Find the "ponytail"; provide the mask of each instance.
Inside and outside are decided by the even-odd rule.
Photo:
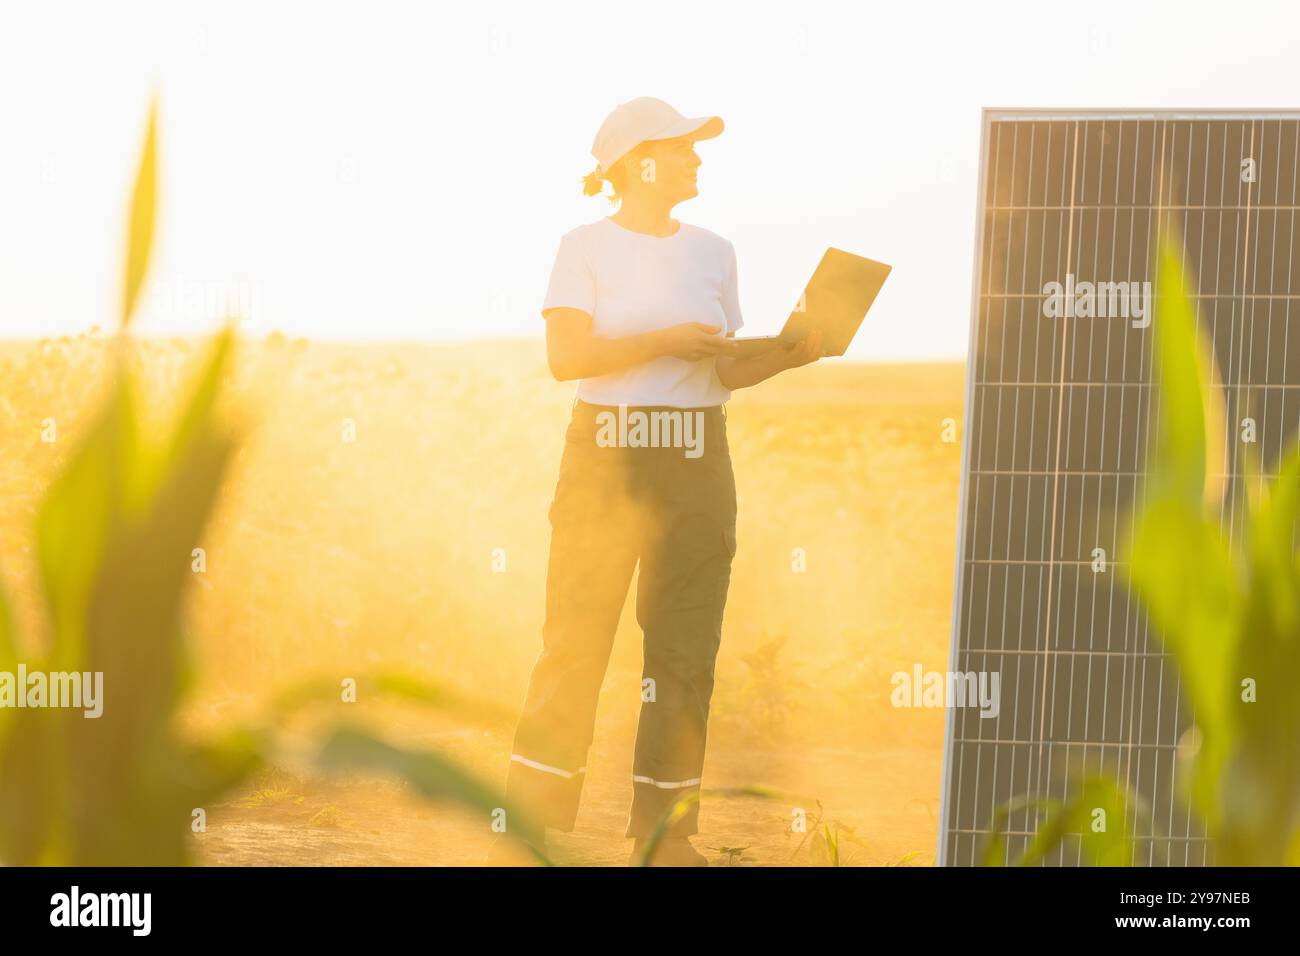
[[[592,172],[582,177],[584,195],[589,196],[599,195],[603,189],[603,183],[604,177],[599,163]]]
[[[598,164],[593,171],[582,177],[584,196],[596,196],[602,194],[604,181],[608,181],[612,188],[612,193],[607,198],[611,206],[619,204],[621,197],[619,183],[622,179],[621,168],[616,165],[613,170],[605,170]]]

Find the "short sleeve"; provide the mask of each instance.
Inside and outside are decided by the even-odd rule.
[[[734,332],[740,329],[744,324],[739,303],[738,286],[737,259],[734,245],[728,243],[729,263],[727,276],[723,282],[721,302],[727,321],[727,332]]]
[[[595,280],[580,235],[575,231],[562,236],[552,270],[542,309],[543,313],[552,308],[572,308],[581,310],[593,316],[595,311]]]

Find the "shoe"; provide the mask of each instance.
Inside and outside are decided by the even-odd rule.
[[[708,867],[708,859],[697,851],[684,836],[677,838],[665,838],[660,841],[649,864],[655,867]],[[629,862],[630,866],[638,866],[647,841],[643,838],[636,838]]]

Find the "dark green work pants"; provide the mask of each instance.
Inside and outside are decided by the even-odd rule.
[[[557,487],[549,515],[552,528],[547,577],[543,651],[534,666],[514,743],[506,798],[539,825],[571,831],[577,813],[598,698],[630,579],[640,561],[635,613],[645,636],[642,699],[633,766],[633,798],[626,835],[647,837],[666,809],[679,797],[699,790],[715,664],[735,547],[736,494],[722,406],[694,409],[600,406],[577,401],[567,431]],[[669,833],[682,837],[697,832],[698,804],[694,802]],[[663,414],[648,431],[636,432],[637,411],[654,423],[653,413],[678,413],[677,421]],[[659,435],[667,447],[630,447]],[[683,447],[699,429],[696,449]],[[695,416],[687,432],[683,415]]]

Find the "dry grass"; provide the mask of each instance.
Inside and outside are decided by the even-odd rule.
[[[231,414],[245,422],[245,440],[205,542],[207,569],[191,592],[190,617],[200,668],[194,722],[218,724],[259,705],[272,691],[308,675],[338,678],[383,666],[437,678],[511,708],[518,706],[539,644],[550,502],[572,391],[547,376],[540,341],[460,345],[311,345],[274,338],[243,346],[227,396]],[[960,444],[940,441],[942,420],[961,419],[962,366],[875,366],[836,361],[790,373],[732,400],[728,423],[740,501],[739,542],[718,673],[708,772],[714,785],[750,782],[742,774],[823,797],[829,818],[844,820],[880,852],[864,854],[864,862],[883,862],[920,850],[919,863],[933,859],[943,711],[894,709],[889,705],[890,675],[920,662],[927,670],[947,668]],[[0,343],[0,567],[13,598],[22,634],[41,634],[30,539],[34,509],[57,465],[66,458],[108,373],[103,339]],[[584,826],[597,835],[590,847],[575,834],[573,852],[587,862],[611,862],[626,850],[615,839],[639,697],[640,636],[627,612],[606,681]],[[214,862],[470,862],[463,852],[402,854],[393,821],[367,828],[366,798],[336,788],[291,810],[304,818],[358,820],[346,838],[399,844],[328,857],[319,842],[285,839],[283,847],[233,837],[207,854]],[[470,731],[396,708],[382,717],[395,734],[449,745],[491,779],[503,775],[509,728]],[[743,862],[778,862],[786,808],[705,808],[703,820],[717,822],[713,847],[750,846]],[[177,388],[199,353],[185,341],[146,341],[136,346],[151,389]],[[492,573],[492,549],[505,548],[508,572]],[[808,572],[791,573],[791,551],[806,551]],[[57,443],[40,441],[45,419],[56,421]],[[355,421],[356,442],[343,442],[344,419]],[[766,845],[749,838],[755,828],[772,828]],[[218,813],[209,836],[222,832]]]

